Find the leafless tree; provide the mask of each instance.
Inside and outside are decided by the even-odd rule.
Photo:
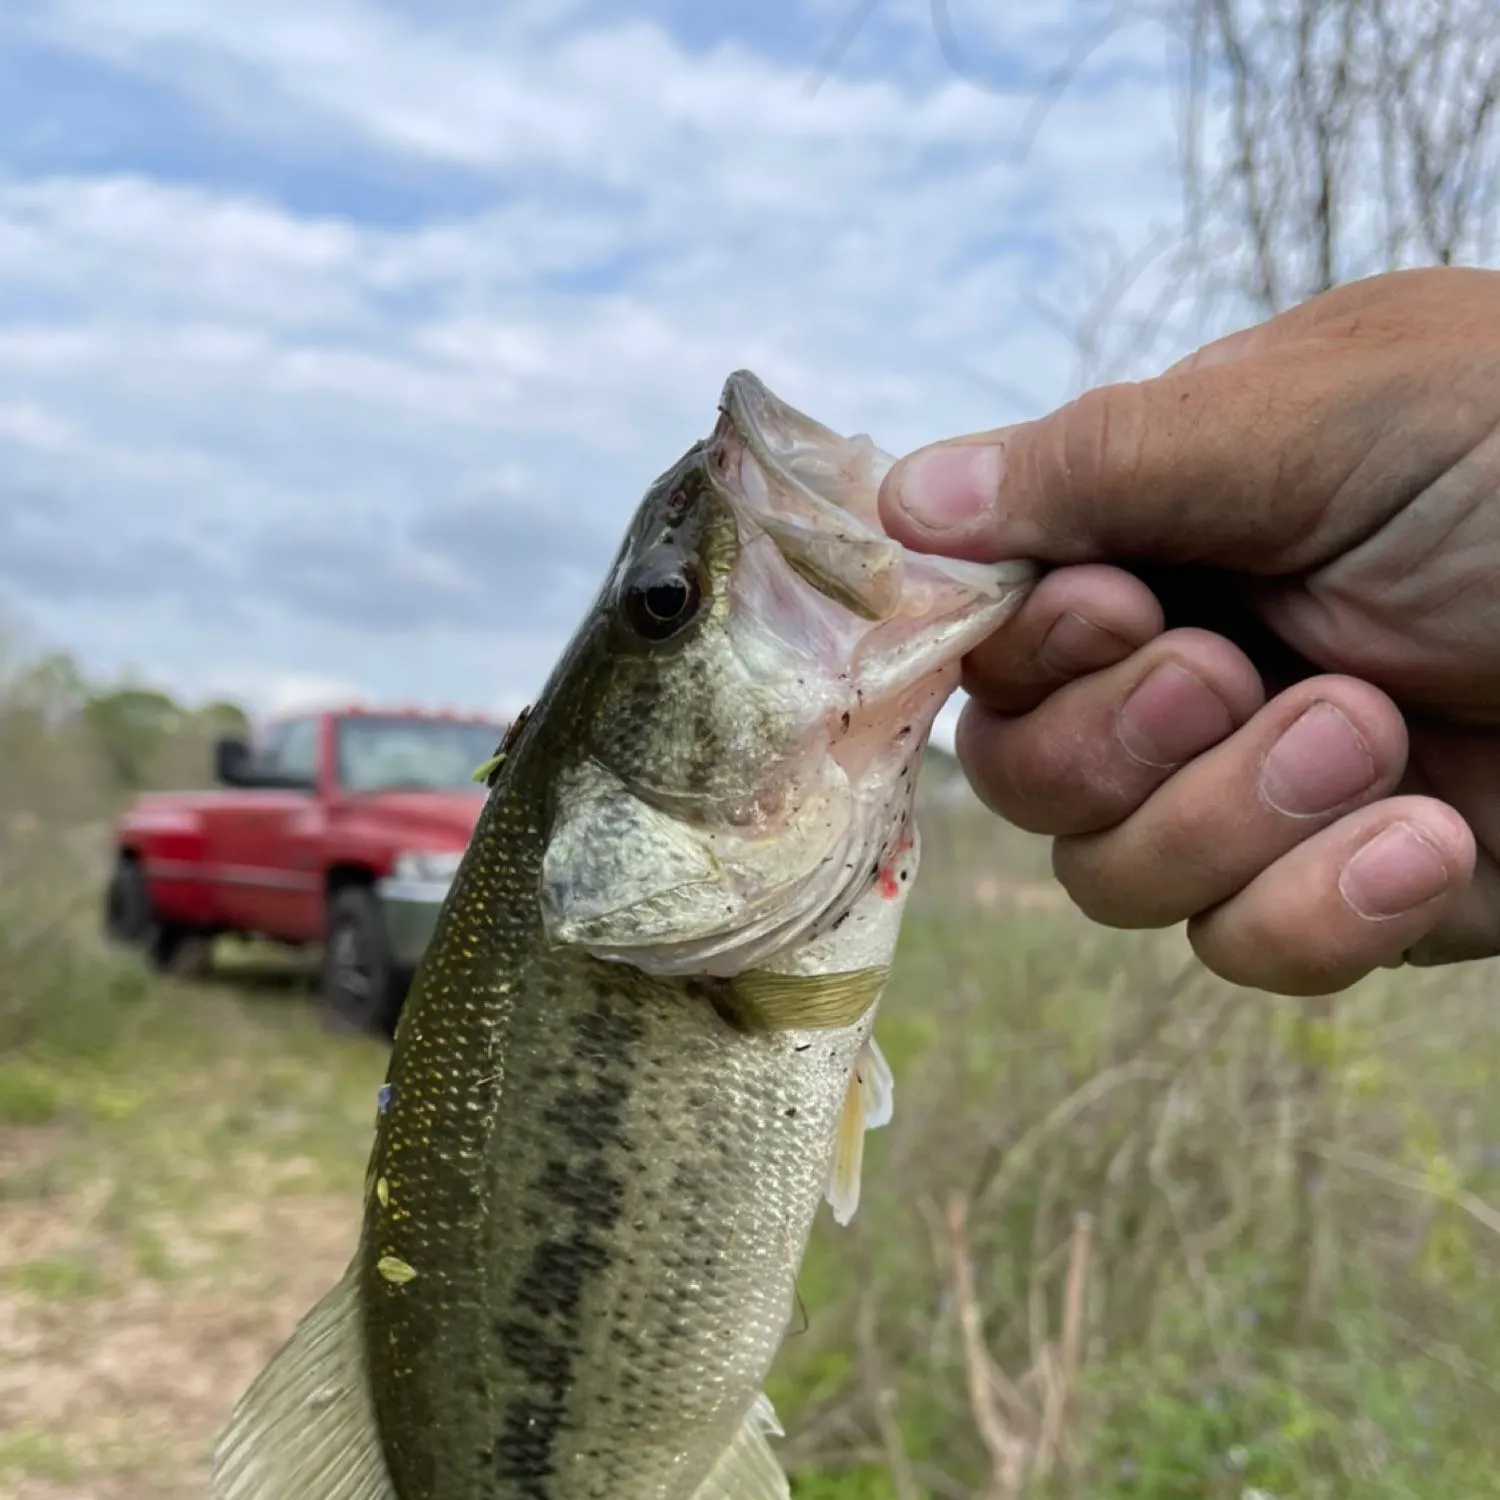
[[[1496,256],[1500,191],[1500,5],[1494,0],[1139,0],[1108,9],[1115,25],[1154,23],[1167,40],[1177,86],[1183,218],[1149,246],[1111,247],[1083,314],[1069,320],[1079,351],[1078,382],[1091,383],[1157,363],[1163,353],[1231,324],[1274,313],[1340,283],[1382,270],[1420,264],[1484,264]],[[1058,72],[1064,82],[1086,62],[1079,56]]]
[[[1500,90],[1500,7],[1491,0],[1175,0],[1178,14],[1169,17],[1186,65],[1182,168],[1190,245],[1200,261],[1222,261],[1206,251],[1213,241],[1236,243],[1227,266],[1238,291],[1267,314],[1356,276],[1411,263],[1481,262],[1493,253],[1500,145],[1496,130]]]

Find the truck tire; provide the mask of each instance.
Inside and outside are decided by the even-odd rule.
[[[356,884],[336,891],[329,901],[322,983],[324,1016],[333,1027],[392,1039],[411,978],[395,964],[390,952],[380,899],[373,890]]]
[[[104,926],[107,939],[116,944],[134,947],[142,946],[151,935],[154,920],[151,903],[143,871],[137,859],[120,854],[106,886],[104,909]]]
[[[194,929],[174,923],[153,922],[146,943],[146,953],[153,966],[163,973],[182,977],[195,975],[201,978],[207,973],[208,957],[206,945]]]
[[[196,934],[180,924],[160,921],[154,909],[141,865],[138,859],[121,854],[106,888],[104,923],[106,936],[111,942],[141,950],[153,968],[165,973],[182,972],[182,958],[188,941]]]

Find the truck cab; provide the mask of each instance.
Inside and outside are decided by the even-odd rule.
[[[126,811],[114,829],[115,861],[106,902],[106,927],[115,939],[143,947],[158,965],[169,966],[185,942],[232,933],[295,946],[323,945],[322,997],[330,1020],[389,1035],[483,804],[484,788],[473,781],[474,768],[492,755],[507,726],[492,719],[398,709],[345,708],[284,716],[268,721],[247,741],[223,739],[215,746],[216,791],[143,795]]]

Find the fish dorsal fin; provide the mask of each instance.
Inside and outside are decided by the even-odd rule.
[[[768,1397],[759,1394],[731,1444],[720,1457],[708,1476],[693,1494],[692,1500],[790,1500],[789,1483],[768,1441],[770,1435],[781,1436],[782,1431]]]
[[[309,1312],[241,1399],[215,1451],[209,1500],[397,1500],[381,1447],[375,1413],[365,1378],[354,1269],[352,1265],[335,1287]]]
[[[852,1072],[839,1122],[826,1197],[837,1223],[847,1226],[857,1210],[860,1194],[865,1132],[889,1123],[893,1114],[893,1074],[872,1035],[859,1053]]]

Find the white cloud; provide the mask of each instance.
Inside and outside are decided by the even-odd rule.
[[[0,501],[0,587],[17,592],[40,626],[101,665],[151,663],[183,682],[253,654],[263,679],[359,682],[371,693],[492,703],[537,687],[645,484],[709,427],[720,381],[741,364],[832,425],[867,430],[892,450],[1040,411],[1066,394],[1072,353],[1035,308],[1075,294],[1079,260],[1065,239],[1075,226],[1107,222],[1130,245],[1172,211],[1166,99],[1138,38],[1122,39],[1106,84],[1064,98],[1022,163],[1010,153],[1031,98],[976,89],[935,67],[872,67],[870,50],[808,97],[807,71],[732,41],[694,52],[660,25],[538,5],[475,8],[470,22],[352,0],[270,0],[229,8],[182,0],[37,0],[10,31],[147,87],[162,104],[162,134],[191,127],[230,145],[191,174],[166,175],[148,152],[106,168],[8,171],[0,137],[0,471],[26,500]],[[983,37],[1041,76],[1064,42],[1053,7],[1027,0]],[[435,208],[367,213],[348,181],[433,184]],[[914,35],[920,9],[891,3],[883,37]],[[318,162],[315,189],[297,175]]]
[[[773,146],[794,142],[843,148],[851,162],[863,162],[869,142],[905,153],[990,129],[995,102],[952,78],[918,96],[884,81],[853,83],[831,78],[815,100],[806,98],[802,77],[730,42],[705,57],[692,55],[659,26],[637,19],[602,19],[540,33],[531,14],[507,19],[501,9],[466,26],[433,27],[412,14],[356,0],[259,0],[255,7],[206,7],[195,0],[49,0],[30,22],[44,36],[148,73],[248,128],[276,129],[280,121],[244,118],[245,94],[269,88],[280,102],[385,149],[471,167],[510,168],[537,166],[631,189],[639,182],[642,148],[652,150],[653,163],[694,156],[698,144],[738,132],[751,148],[734,167],[768,157]],[[781,172],[733,174],[735,187],[761,203],[776,197]]]
[[[68,447],[74,436],[69,426],[65,421],[30,402],[17,401],[0,405],[0,441],[12,443],[20,447],[48,451],[54,451]]]
[[[372,697],[368,689],[353,680],[310,673],[277,673],[254,666],[224,666],[200,677],[192,676],[167,680],[165,686],[184,701],[197,704],[223,699],[239,703],[256,716],[311,712],[319,709],[366,704]]]

